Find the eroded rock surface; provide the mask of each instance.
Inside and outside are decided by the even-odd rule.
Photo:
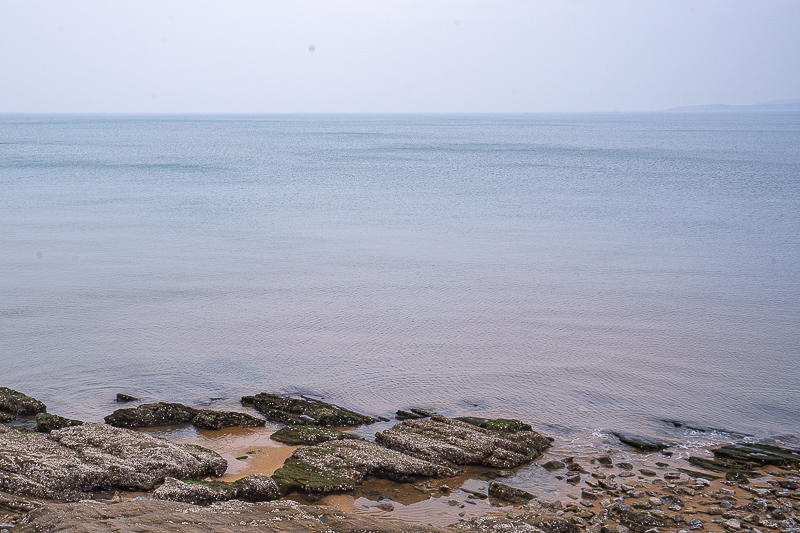
[[[376,442],[387,447],[437,464],[478,465],[500,468],[511,468],[527,463],[535,459],[550,446],[550,440],[537,432],[524,430],[506,433],[502,433],[461,421],[435,415],[429,419],[411,420],[404,421],[383,432],[376,434]]]
[[[639,450],[647,452],[660,451],[665,449],[674,445],[675,444],[669,442],[660,440],[652,437],[633,434],[619,431],[616,431],[612,433],[622,442]]]
[[[169,476],[185,479],[223,475],[228,463],[216,453],[198,446],[173,444],[145,434],[101,424],[86,423],[82,425],[55,430],[47,435],[0,426],[0,489],[8,492],[46,498],[71,501],[87,498],[93,491],[115,489],[150,490]]]
[[[342,427],[355,426],[374,423],[378,419],[318,400],[305,397],[297,398],[289,396],[284,396],[262,392],[254,396],[244,396],[241,400],[242,405],[253,407],[265,415],[269,420],[283,423],[289,425],[314,425],[328,427]]]
[[[273,479],[263,474],[253,474],[234,482],[210,481],[212,482],[198,481],[186,482],[170,477],[152,494],[155,499],[177,501],[198,504],[208,504],[219,501],[224,501],[238,498],[253,501],[269,501],[277,499],[280,495],[278,487]]]
[[[396,481],[410,481],[421,478],[439,478],[457,475],[459,471],[449,466],[434,463],[383,447],[375,443],[359,440],[347,440],[343,441],[330,441],[321,445],[298,448],[281,468],[274,473],[273,477],[283,492],[300,491],[313,498],[333,493],[352,492],[367,475]]]

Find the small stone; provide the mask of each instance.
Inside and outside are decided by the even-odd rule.
[[[704,525],[702,520],[698,518],[691,520],[686,524],[688,525],[690,530],[700,530],[704,529]]]
[[[656,472],[652,470],[648,469],[640,469],[639,472],[645,476],[655,476],[656,474]]]
[[[373,506],[376,508],[387,512],[391,512],[394,511],[394,505],[390,502],[381,502]]]
[[[139,398],[129,395],[122,393],[117,393],[116,396],[116,402],[123,403],[137,401],[139,400]]]
[[[566,477],[566,479],[567,483],[576,484],[580,482],[581,478],[580,474],[574,474]]]
[[[731,519],[724,523],[725,528],[731,530],[737,530],[741,529],[741,524],[739,520],[733,519]]]
[[[566,467],[565,463],[557,460],[552,460],[540,465],[544,468],[551,471],[562,469]]]

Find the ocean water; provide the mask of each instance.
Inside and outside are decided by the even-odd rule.
[[[426,407],[450,415],[509,416],[558,431],[620,429],[656,435],[665,430],[661,418],[679,419],[762,436],[798,435],[800,426],[800,114],[613,114],[605,115],[394,116],[0,116],[0,383],[45,400],[51,412],[97,422],[113,410],[116,391],[149,399],[235,408],[239,396],[264,391],[312,394],[369,413],[390,416],[397,408]]]

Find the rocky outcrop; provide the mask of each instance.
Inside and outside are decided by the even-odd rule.
[[[376,442],[389,448],[438,464],[469,465],[479,465],[500,468],[511,468],[527,463],[535,459],[550,446],[550,440],[537,432],[525,430],[507,433],[495,431],[464,422],[435,415],[429,419],[413,420],[406,420],[385,431],[376,434]],[[503,428],[508,428],[510,424],[503,424]]]
[[[283,492],[300,491],[312,498],[322,497],[327,494],[351,492],[368,476],[406,482],[421,478],[436,478],[454,476],[459,472],[450,466],[434,463],[383,447],[375,443],[361,440],[346,440],[342,441],[330,441],[322,445],[298,448],[272,476]]]
[[[332,440],[358,439],[358,436],[348,433],[328,428],[313,426],[285,426],[270,436],[270,439],[290,445],[313,445]]]
[[[290,425],[313,425],[327,427],[348,427],[374,423],[378,419],[318,400],[305,397],[296,398],[289,396],[282,396],[263,392],[253,396],[244,396],[241,400],[242,405],[252,407],[264,414],[269,420]]]
[[[198,446],[175,444],[141,433],[100,424],[87,423],[82,425],[55,430],[48,435],[0,426],[0,489],[9,492],[59,500],[79,500],[90,496],[93,491],[115,489],[150,490],[168,477],[187,479],[222,475],[227,467],[226,461],[216,453]]]
[[[44,403],[22,393],[6,387],[0,387],[0,411],[15,416],[33,416],[37,414],[46,412],[46,407]]]
[[[233,482],[211,481],[195,481],[185,482],[170,477],[152,494],[155,499],[178,501],[196,504],[209,504],[214,502],[235,499],[243,499],[251,501],[269,501],[277,499],[280,495],[278,487],[273,479],[263,474],[254,474]]]
[[[800,467],[800,450],[781,447],[773,445],[750,443],[737,443],[723,446],[712,451],[717,458],[742,464],[772,465],[786,467]]]
[[[117,393],[116,396],[115,401],[121,403],[125,403],[130,402],[137,401],[140,399],[139,398],[123,393]]]
[[[178,403],[159,402],[157,403],[144,404],[134,408],[125,408],[116,410],[112,414],[105,417],[106,423],[118,427],[131,428],[186,424],[190,423],[204,429],[221,429],[227,427],[260,427],[265,425],[265,420],[245,413],[235,412],[225,412],[197,409]]]
[[[40,413],[36,419],[36,431],[44,433],[48,433],[54,430],[66,427],[81,425],[83,421],[71,419],[48,413]]]

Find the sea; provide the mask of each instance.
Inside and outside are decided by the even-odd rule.
[[[264,391],[311,396],[390,419],[397,409],[422,408],[453,416],[519,418],[551,433],[580,435],[619,430],[660,437],[682,431],[664,420],[796,444],[800,431],[800,113],[649,113],[637,114],[144,116],[140,115],[0,115],[0,384],[42,399],[53,414],[99,422],[116,408],[115,394],[240,410],[239,397]]]

